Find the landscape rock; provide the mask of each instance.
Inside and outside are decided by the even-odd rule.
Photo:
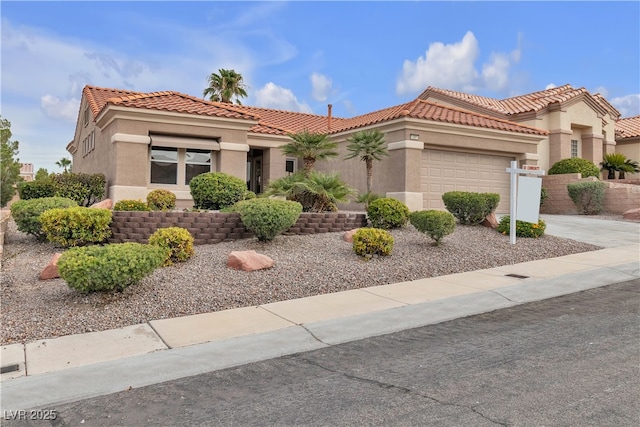
[[[349,243],[353,243],[353,236],[358,229],[354,229],[344,232],[343,237],[344,241],[345,241]]]
[[[274,260],[265,255],[257,253],[255,250],[249,250],[247,251],[233,251],[228,255],[227,266],[237,270],[252,271],[274,267]]]
[[[495,213],[491,213],[485,218],[481,224],[481,225],[490,228],[495,229],[497,228],[499,223],[498,222]]]
[[[101,201],[94,204],[90,206],[90,208],[105,209],[112,209],[113,205],[112,200],[110,199],[105,199]]]
[[[640,220],[640,208],[634,208],[636,209],[631,209],[626,211],[622,214],[624,219],[633,220]]]
[[[57,264],[59,259],[62,254],[60,253],[55,253],[49,262],[49,263],[41,273],[39,277],[40,280],[46,280],[60,277],[59,274]]]

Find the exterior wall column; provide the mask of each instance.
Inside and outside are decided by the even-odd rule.
[[[424,148],[424,143],[419,141],[406,140],[406,141],[393,142],[388,144],[387,149],[389,154],[390,170],[397,171],[389,176],[387,182],[387,189],[386,196],[394,198],[401,201],[406,204],[410,211],[423,210],[423,194],[421,191],[421,176],[420,176],[422,156],[422,152]]]
[[[593,162],[594,164],[598,165],[602,161],[603,155],[603,142],[604,138],[602,135],[588,134],[583,134],[582,137],[582,157]]]
[[[286,175],[286,157],[279,148],[267,148],[263,150],[263,177],[264,181],[263,186],[263,191],[270,182]]]
[[[116,133],[111,136],[111,142],[113,147],[116,169],[109,186],[108,194],[114,203],[120,200],[127,199],[146,199],[148,192],[147,186],[149,171],[149,146],[151,141],[149,136],[119,133]],[[144,163],[141,168],[141,159]]]
[[[571,145],[572,131],[561,130],[551,130],[549,136],[549,168],[562,159],[571,158]]]
[[[240,143],[220,142],[220,152],[218,153],[217,166],[217,170],[234,176],[246,181],[246,170],[247,154],[249,150],[249,144]]]

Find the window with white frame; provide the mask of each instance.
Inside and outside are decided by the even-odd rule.
[[[290,175],[296,172],[297,168],[297,159],[295,158],[286,158],[285,169],[286,172]]]
[[[178,183],[188,185],[192,178],[200,174],[212,171],[213,158],[213,154],[211,150],[180,148],[157,146],[152,146],[150,160],[150,184],[160,184],[177,185]]]
[[[578,157],[578,140],[571,140],[571,158],[575,158]]]

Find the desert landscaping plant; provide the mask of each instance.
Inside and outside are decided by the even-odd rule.
[[[270,182],[264,193],[265,196],[279,196],[284,197],[288,200],[299,202],[303,208],[303,212],[334,212],[338,210],[336,203],[347,202],[352,194],[355,194],[355,190],[347,186],[345,182],[341,179],[338,173],[325,173],[314,171],[310,171],[308,175],[300,172]]]
[[[347,139],[348,144],[346,148],[351,153],[344,157],[348,159],[359,157],[361,161],[365,161],[367,181],[366,182],[368,195],[372,192],[373,172],[373,160],[380,161],[385,156],[389,156],[385,146],[384,135],[377,130],[369,130],[359,131]]]
[[[175,262],[185,262],[194,255],[194,240],[191,234],[187,229],[180,227],[167,227],[158,229],[147,239],[150,245],[158,246],[164,249],[166,254],[164,262],[165,266],[171,265]]]
[[[454,232],[455,231],[456,221],[454,216],[450,213],[445,211],[432,210],[412,211],[409,216],[410,223],[419,231],[427,235],[434,240],[436,246],[440,245],[442,238]]]
[[[543,236],[546,228],[546,224],[543,220],[539,219],[538,223],[532,223],[516,220],[516,236],[524,238],[537,238]],[[497,228],[497,231],[505,235],[510,234],[510,217],[507,215],[501,218]]]
[[[598,178],[600,175],[600,169],[592,162],[588,160],[576,157],[577,158],[569,158],[561,160],[552,165],[547,172],[548,175],[578,173],[582,174],[582,178],[586,178],[592,176]]]
[[[113,207],[113,211],[149,211],[151,210],[146,202],[139,200],[128,199],[124,199],[116,202]]]
[[[176,195],[172,192],[167,190],[161,189],[155,189],[148,193],[146,200],[147,204],[150,210],[157,211],[166,211],[173,210],[176,205]]]
[[[302,205],[298,202],[283,200],[264,198],[257,198],[249,200],[242,201],[233,206],[235,211],[239,212],[242,222],[249,231],[253,232],[259,241],[268,241],[272,240],[279,234],[285,231],[294,225],[302,212]]]
[[[56,187],[55,196],[69,198],[75,201],[80,206],[90,206],[103,198],[105,192],[106,180],[105,175],[100,173],[96,174],[77,173],[68,172],[59,174],[52,174],[50,178]]]
[[[46,233],[42,230],[42,226],[40,220],[40,215],[44,212],[50,209],[76,207],[77,203],[71,199],[59,197],[48,197],[39,199],[19,200],[12,204],[10,208],[12,217],[15,221],[18,230],[26,233],[35,236],[38,241],[46,241]]]
[[[40,219],[42,230],[46,235],[48,241],[61,246],[65,248],[106,242],[111,235],[110,225],[112,218],[112,214],[110,210],[104,209],[98,209],[83,207],[71,207],[69,208],[60,208],[48,210],[41,214]]]
[[[148,275],[163,264],[166,256],[165,249],[156,246],[131,242],[118,244],[98,245],[72,248],[62,253],[58,261],[58,269],[61,278],[67,282],[68,286],[83,293],[102,291],[120,291],[131,285],[138,283],[142,278]]]
[[[288,135],[292,141],[280,147],[282,153],[288,156],[303,158],[303,174],[307,176],[313,171],[316,160],[324,160],[337,157],[338,155],[337,149],[338,145],[330,139],[327,134],[305,130],[295,133],[291,133]]]
[[[386,256],[390,255],[392,253],[394,242],[393,236],[386,230],[375,228],[360,228],[353,234],[353,250],[358,255],[366,258],[370,258],[375,255]]]
[[[409,220],[409,209],[404,203],[396,199],[386,197],[377,199],[370,203],[367,210],[367,217],[373,228],[389,229],[400,228],[405,226]]]
[[[483,193],[454,191],[443,193],[442,198],[443,202],[447,210],[463,225],[472,225],[481,223],[488,215],[494,212],[497,207],[500,200],[499,194],[495,193]]]
[[[575,182],[567,184],[567,189],[570,197],[578,209],[581,214],[590,215],[597,215],[602,211],[605,197],[606,183],[599,181],[588,181],[586,182]]]
[[[239,178],[229,174],[221,172],[208,172],[196,176],[189,182],[190,192],[194,202],[194,207],[198,209],[213,210],[218,210],[232,205],[244,199],[245,192],[247,191],[246,182]]]

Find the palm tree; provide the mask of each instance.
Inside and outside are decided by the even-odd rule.
[[[314,167],[316,160],[323,160],[336,157],[338,156],[337,147],[337,143],[331,141],[327,134],[311,132],[306,129],[297,133],[291,133],[288,135],[292,141],[280,147],[283,154],[303,159],[303,171],[305,176],[309,176]]]
[[[208,87],[204,90],[203,95],[206,99],[207,95],[212,102],[233,103],[231,98],[235,98],[235,103],[242,105],[239,98],[242,97],[247,97],[247,93],[245,89],[247,86],[243,83],[243,79],[242,75],[233,70],[219,69],[218,74],[212,73],[207,77]]]
[[[359,156],[361,161],[365,162],[367,174],[367,193],[371,193],[372,188],[373,164],[374,160],[381,160],[383,156],[387,156],[388,152],[385,146],[384,135],[377,130],[372,130],[368,131],[361,131],[357,132],[351,137],[347,139],[348,144],[346,149],[351,152],[344,159],[351,159]]]
[[[619,179],[625,179],[625,173],[639,173],[640,171],[640,164],[636,161],[630,159],[626,159],[619,169]]]
[[[66,158],[61,158],[60,160],[56,162],[56,165],[62,168],[63,168],[64,173],[67,173],[68,171],[68,167],[70,170],[72,162],[70,159]]]

